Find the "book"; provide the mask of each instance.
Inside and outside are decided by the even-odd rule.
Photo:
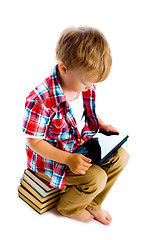
[[[40,173],[36,172],[31,171],[33,170],[27,169],[24,171],[25,174],[38,184],[42,187],[47,191],[51,191],[52,190],[53,192],[53,187],[49,185],[51,184],[49,184],[50,180],[51,179],[47,176],[43,174],[40,175]],[[44,177],[42,179],[42,175],[43,176],[46,176],[46,179],[44,179]],[[49,179],[49,183],[48,181],[45,180],[47,179]]]
[[[101,130],[97,133],[90,139],[83,144],[81,145],[72,152],[76,153],[80,153],[89,158],[93,161],[91,161],[92,164],[101,165],[105,163],[112,155],[116,155],[116,154],[118,150],[127,140],[129,136],[125,134],[120,133],[108,132]]]
[[[19,192],[19,194],[18,194],[20,198],[30,205],[30,206],[40,214],[41,214],[53,208],[57,205],[58,201],[56,201],[49,205],[41,209],[39,208],[31,201],[26,197]]]
[[[50,178],[46,175],[39,172],[36,172],[35,174],[36,176],[41,178],[41,180],[44,180],[50,183]]]
[[[50,186],[49,183],[50,179],[46,175],[42,178],[34,172],[28,169],[26,169],[23,174],[20,182],[20,186],[18,188],[18,196],[28,204],[39,213],[41,214],[56,206],[60,198],[60,197],[65,191],[61,189],[57,189]],[[47,181],[43,179],[47,177]]]
[[[62,190],[56,191],[54,193],[47,195],[44,197],[37,191],[28,183],[23,179],[21,179],[21,186],[26,189],[33,195],[42,203],[47,201],[51,199],[55,196],[59,195],[63,192],[60,191]]]
[[[21,183],[24,183],[21,185],[24,185],[27,189],[30,188],[30,192],[32,187],[33,191],[35,191],[43,198],[47,197],[47,196],[55,194],[58,191],[62,191],[62,190],[54,188],[50,186],[50,190],[45,190],[48,189],[48,182],[46,182],[46,186],[44,180],[42,182],[41,179],[38,177],[34,175],[36,174],[31,173],[29,177],[28,173],[28,169],[26,172],[26,169],[22,177]],[[25,186],[27,185],[28,187]]]
[[[18,189],[18,192],[30,201],[40,209],[42,209],[52,204],[53,203],[55,203],[58,199],[59,201],[59,195],[57,195],[53,197],[47,201],[43,202],[43,203],[40,201],[32,194],[26,189],[22,186],[20,185]]]

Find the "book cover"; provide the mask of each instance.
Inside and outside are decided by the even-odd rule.
[[[27,175],[26,174],[25,172],[22,177],[23,181],[24,179],[25,181],[26,182],[43,197],[45,197],[54,193],[58,191],[60,190],[55,188],[54,189],[53,187],[51,191],[47,191],[40,185],[32,179]]]
[[[26,181],[22,178],[21,181],[21,185],[26,189],[32,194],[41,202],[43,203],[43,202],[47,201],[55,196],[59,195],[64,193],[64,192],[63,190],[59,190],[59,189],[55,192],[54,192],[51,194],[44,196],[43,196],[36,190]]]
[[[50,186],[49,182],[45,180],[38,176],[38,174],[29,169],[26,169],[24,172],[25,174],[33,180],[39,185],[46,191],[52,191],[55,189],[51,186]],[[47,177],[46,175],[46,179],[49,179],[48,175]]]
[[[40,214],[41,214],[49,210],[57,205],[58,201],[56,201],[45,207],[41,209],[36,206],[35,204],[22,194],[19,192],[18,194],[20,198],[26,202],[28,204],[35,210]]]
[[[53,196],[53,198],[52,198],[47,201],[43,202],[43,203],[38,200],[35,196],[22,186],[20,185],[18,189],[18,192],[22,195],[26,197],[28,199],[35,205],[40,209],[42,209],[46,207],[54,202],[59,200],[60,196],[60,195]]]

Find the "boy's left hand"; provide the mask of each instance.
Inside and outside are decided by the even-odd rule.
[[[114,132],[119,133],[119,132],[115,127],[111,125],[104,124],[100,126],[100,130],[101,129],[108,132]]]

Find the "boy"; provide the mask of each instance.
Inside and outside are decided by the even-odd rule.
[[[107,194],[120,173],[127,163],[129,156],[123,148],[120,148],[116,156],[112,156],[107,163],[100,166],[92,164],[91,160],[80,154],[72,153],[81,143],[89,139],[100,129],[114,132],[118,132],[115,128],[110,125],[106,125],[95,112],[95,83],[105,80],[109,74],[112,62],[109,45],[103,34],[96,29],[88,27],[80,27],[78,28],[70,28],[63,31],[57,44],[56,51],[56,55],[58,63],[55,67],[50,77],[32,91],[26,100],[23,127],[23,131],[27,137],[26,151],[27,153],[27,167],[32,170],[49,176],[51,186],[62,189],[66,188],[67,190],[61,197],[57,205],[58,211],[63,215],[84,222],[89,222],[94,218],[106,225],[110,224],[112,219],[109,213],[101,209],[101,205]]]

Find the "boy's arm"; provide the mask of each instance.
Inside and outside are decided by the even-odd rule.
[[[70,169],[73,173],[78,174],[85,174],[85,173],[91,165],[90,163],[91,159],[87,158],[81,154],[73,153],[69,153],[65,151],[59,149],[53,146],[44,140],[42,139],[31,138],[27,138],[27,141],[30,148],[38,154],[42,156],[43,157],[62,164],[66,164]]]
[[[115,132],[119,133],[119,132],[116,128],[111,125],[109,125],[105,124],[101,118],[97,115],[98,122],[99,126],[99,129],[110,132]]]
[[[50,144],[44,140],[43,139],[31,138],[27,138],[27,141],[30,148],[37,153],[43,157],[60,163],[65,164],[67,163],[67,160],[69,156],[69,153],[58,149],[54,147]]]

